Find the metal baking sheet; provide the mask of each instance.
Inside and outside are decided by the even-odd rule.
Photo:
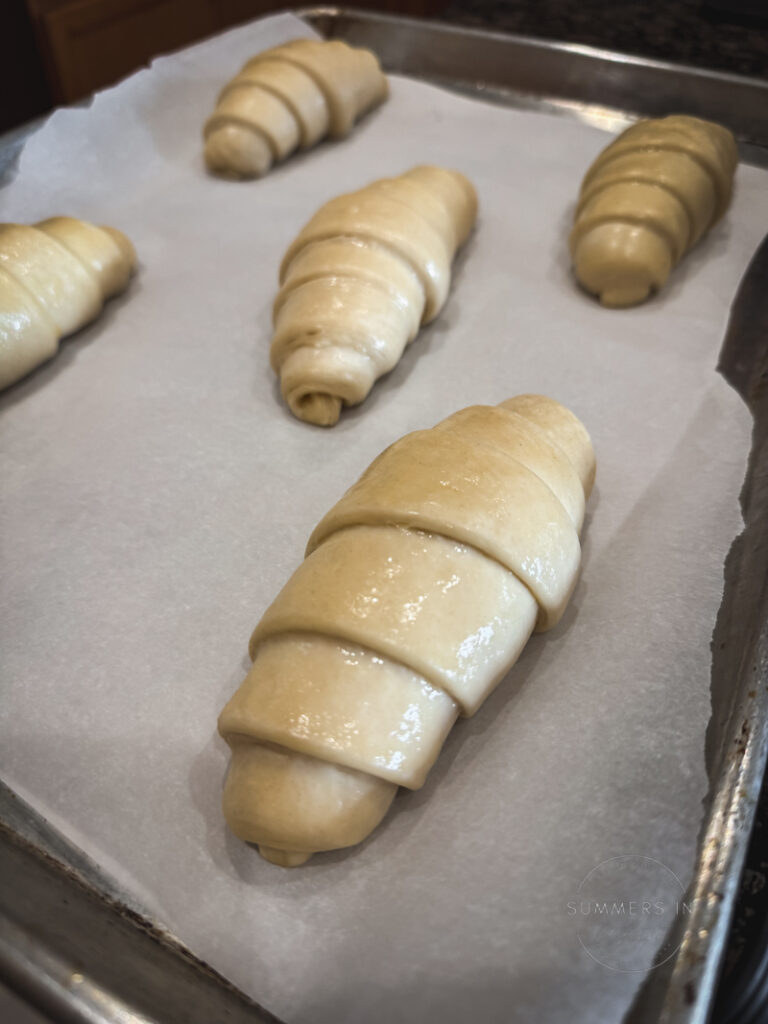
[[[564,46],[429,23],[330,9],[300,12],[320,32],[377,50],[386,68],[510,105],[561,112],[613,131],[642,114],[660,114],[675,109],[717,118],[732,127],[744,144],[743,156],[751,162],[768,166],[768,87],[763,83],[645,61],[581,47]],[[715,701],[716,714],[709,735],[708,763],[713,786],[696,883],[698,916],[690,917],[679,955],[670,962],[671,975],[656,971],[637,1008],[638,1020],[703,1021],[710,1000],[759,781],[765,761],[766,711],[764,684],[766,660],[764,566],[753,554],[760,549],[765,466],[760,453],[765,436],[759,395],[752,394],[760,369],[737,380],[733,367],[739,359],[732,352],[723,351],[723,371],[751,404],[758,425],[744,507],[747,535],[729,561],[730,586],[724,599],[717,632],[731,641],[715,659],[714,676],[730,680],[730,701]],[[734,643],[732,622],[740,623]],[[103,888],[103,880],[93,878],[96,888]]]
[[[560,113],[614,133],[638,117],[662,116],[672,110],[715,120],[729,127],[741,143],[742,159],[760,166],[768,166],[768,82],[607,51],[581,45],[546,41],[497,32],[459,27],[436,22],[362,12],[346,8],[312,8],[298,12],[321,34],[375,50],[387,70],[415,77],[484,99],[520,108]]]

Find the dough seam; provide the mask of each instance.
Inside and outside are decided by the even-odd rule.
[[[273,161],[277,161],[279,158],[274,140],[261,128],[239,115],[227,114],[226,118],[222,117],[216,121],[216,115],[212,115],[205,127],[205,138],[220,128],[236,125],[241,128],[251,132],[262,140],[269,150]]]
[[[282,53],[277,57],[269,59],[278,59],[305,73],[314,83],[322,94],[326,105],[329,121],[328,135],[335,139],[341,139],[347,136],[349,131],[341,131],[336,123],[335,112],[335,98],[326,84],[313,68],[295,59],[291,59],[289,54]]]
[[[364,649],[373,655],[423,678],[431,687],[442,692],[458,705],[462,715],[467,714],[460,699],[447,688],[445,681],[435,679],[425,669],[394,656],[385,649],[372,646],[369,639],[355,633],[353,629],[334,627],[338,631],[333,634],[301,625],[300,618],[293,622],[288,617],[288,621],[259,633],[256,639],[249,644],[249,655],[255,662],[260,644],[279,636],[294,635],[317,636],[353,645]]]
[[[524,586],[539,607],[540,602],[526,581],[512,568],[492,553],[478,546],[474,539],[446,533],[437,526],[418,525],[419,519],[376,518],[366,518],[364,522],[351,519],[345,522],[342,517],[336,526],[328,533],[323,535],[320,541],[312,546],[311,551],[308,546],[305,553],[305,559],[332,537],[341,532],[360,526],[381,528],[392,527],[403,529],[413,533],[437,536],[450,543],[463,545],[502,567]],[[572,522],[566,512],[568,523]]]
[[[349,281],[360,282],[370,285],[389,297],[404,310],[408,310],[409,302],[395,286],[374,275],[363,272],[355,274],[350,272],[336,273],[329,273],[322,269],[318,269],[290,282],[290,287],[281,288],[273,304],[272,315],[274,320],[291,294],[299,290],[305,285],[321,280]]]
[[[299,640],[317,638],[327,641],[350,645],[361,650],[364,654],[371,655],[392,666],[402,669],[424,681],[431,689],[439,692],[454,704],[460,717],[471,717],[472,712],[468,711],[457,696],[447,690],[443,682],[438,682],[429,677],[422,669],[373,646],[368,642],[342,632],[330,633],[308,628],[279,628],[274,631],[267,631],[259,639],[251,654],[253,662],[257,661],[260,645],[281,638],[291,637]],[[338,760],[339,750],[331,748],[321,753],[309,749],[310,744],[299,737],[293,737],[298,744],[295,748],[305,755],[328,763],[345,764]],[[255,730],[242,728],[232,731],[227,730],[227,737],[231,736],[257,740],[259,743],[272,744],[286,750],[292,749],[267,737],[267,730],[262,730],[257,726]],[[367,768],[368,773],[413,790],[420,788],[392,778],[389,774]],[[359,771],[354,765],[344,765],[352,770]]]
[[[63,249],[85,269],[89,276],[94,277],[93,269],[81,259],[77,252],[63,241],[50,233],[44,228],[39,228],[45,235],[57,244]],[[115,240],[107,231],[103,231],[100,227],[94,225],[95,229],[100,231],[102,235],[107,241],[119,258],[123,258],[120,248]]]
[[[254,84],[271,93],[277,98],[282,101],[292,114],[299,128],[300,139],[298,149],[304,149],[309,148],[320,141],[322,137],[313,141],[311,127],[305,120],[303,113],[292,97],[286,92],[281,92],[277,86],[257,78],[249,79],[246,74],[251,68],[256,69],[260,63],[270,63],[285,64],[289,62],[281,61],[279,57],[265,57],[263,61],[257,60],[246,65],[240,73],[242,77],[240,81],[234,80],[224,87],[218,101],[231,89],[239,85]],[[328,106],[326,98],[311,76],[295,64],[289,63],[291,69],[305,75],[314,88],[318,88],[327,115],[329,116]]]
[[[86,264],[71,250],[56,237],[36,225],[29,225],[28,227],[43,234],[50,244],[64,254],[65,258],[73,262],[85,275],[91,283],[95,284],[103,300],[103,292],[100,282],[90,267]],[[16,275],[8,266],[8,260],[2,260],[0,264],[14,281],[22,287],[35,298],[23,280]],[[48,315],[57,330],[61,334],[59,326]],[[115,243],[110,237],[110,244]]]
[[[404,253],[400,251],[391,243],[372,234],[361,233],[347,234],[330,231],[315,235],[304,245],[291,254],[291,259],[281,270],[279,281],[281,286],[294,259],[299,256],[307,245],[339,239],[343,239],[356,243],[362,243],[365,247],[374,244],[407,266],[412,273],[416,276],[425,295],[425,311],[422,315],[421,325],[427,324],[426,313],[427,304],[426,297],[432,279],[423,275],[420,270]],[[431,311],[431,319],[441,310]],[[318,277],[327,276],[322,274]]]
[[[500,453],[508,459],[532,474],[547,488],[554,498],[562,508],[568,520],[573,524],[574,528],[578,531],[580,524],[576,523],[571,516],[569,510],[544,477],[534,469],[518,458],[501,445],[488,441],[484,441],[475,439],[473,443],[480,448],[492,450]]]
[[[716,209],[712,224],[724,213],[727,207],[730,191],[723,187],[721,179],[715,168],[699,154],[670,140],[670,144],[643,145],[639,143],[625,148],[620,148],[606,156],[604,160],[598,159],[585,177],[583,186],[587,185],[597,173],[607,167],[611,162],[619,157],[637,153],[651,152],[656,153],[673,152],[682,154],[688,157],[704,171],[712,182],[716,198]]]
[[[429,520],[419,514],[407,513],[403,518],[391,517],[386,513],[375,511],[372,516],[369,509],[363,521],[351,517],[339,516],[336,521],[337,525],[316,544],[308,554],[320,547],[327,539],[343,530],[360,525],[382,527],[386,526],[403,528],[439,536],[450,542],[461,544],[496,562],[525,586],[540,609],[540,613],[537,620],[536,631],[544,631],[538,623],[546,617],[545,610],[525,579],[513,568],[491,552],[478,546],[476,539],[460,530],[453,534],[447,534],[438,522],[431,525]],[[571,519],[566,515],[568,522],[572,527]],[[569,594],[564,603],[571,599]]]
[[[256,89],[268,94],[286,109],[289,114],[294,120],[301,136],[302,130],[301,121],[295,109],[285,96],[281,94],[270,85],[259,81],[234,81],[226,86],[221,95],[219,101],[224,97],[239,90],[250,89]],[[241,123],[242,115],[226,115],[227,119]],[[215,113],[210,119],[216,128],[221,126],[217,123]],[[245,123],[250,127],[260,130],[253,122],[245,120]],[[210,129],[206,124],[206,137]]]
[[[580,199],[576,211],[576,217],[580,216],[586,206],[595,198],[611,187],[622,185],[638,184],[663,190],[677,201],[685,214],[688,225],[688,238],[685,248],[685,252],[689,251],[696,240],[696,225],[692,210],[681,194],[668,183],[654,178],[640,174],[631,175],[628,173],[624,176],[599,183],[595,187],[587,191]]]
[[[596,218],[585,219],[581,220],[574,226],[571,236],[571,247],[572,253],[576,251],[582,240],[595,228],[608,225],[622,224],[626,226],[642,228],[654,234],[665,242],[673,257],[672,262],[675,266],[686,252],[678,253],[678,245],[672,234],[656,222],[652,222],[640,215],[634,217],[623,213],[620,217],[607,212]]]
[[[32,304],[42,317],[57,335],[60,333],[58,326],[48,311],[33,292],[27,285],[22,278],[17,277],[8,267],[6,261],[0,260],[0,275],[4,275],[9,279],[31,299]]]

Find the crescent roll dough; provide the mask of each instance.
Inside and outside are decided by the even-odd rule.
[[[271,366],[280,376],[282,394],[294,415],[306,421],[327,427],[337,422],[342,406],[362,403],[378,377],[395,367],[406,345],[415,338],[421,325],[435,319],[446,299],[450,287],[452,257],[471,231],[478,210],[475,189],[462,173],[421,165],[396,178],[377,181],[359,191],[335,198],[319,209],[286,252],[280,271],[280,289],[273,309],[274,333],[271,345]]]
[[[0,388],[10,385],[56,354],[61,337],[77,330],[98,316],[106,300],[124,289],[137,263],[132,243],[120,232],[110,227],[98,227],[84,221],[66,217],[54,217],[34,225],[0,224]]]
[[[336,138],[346,136],[361,115],[384,100],[388,94],[387,81],[374,54],[368,50],[351,47],[344,42],[299,39],[263,52],[249,61],[223,89],[214,112],[204,126],[205,160],[210,170],[221,175],[239,178],[261,176],[277,161],[284,159],[297,148],[310,148],[327,135]]]
[[[640,304],[654,291],[663,287],[672,269],[723,213],[730,202],[733,178],[738,160],[737,146],[730,131],[716,124],[688,116],[670,116],[662,119],[641,121],[625,131],[597,157],[584,178],[570,238],[571,255],[577,279],[606,306],[622,307]]]
[[[407,435],[381,454],[318,525],[309,540],[306,558],[265,613],[250,640],[251,671],[220,716],[218,728],[233,752],[223,799],[225,817],[236,836],[258,844],[262,856],[285,867],[302,864],[314,853],[360,843],[384,817],[399,785],[419,789],[458,715],[472,715],[513,665],[534,629],[546,630],[559,621],[576,582],[580,560],[579,534],[595,471],[594,453],[586,430],[573,414],[550,398],[526,394],[494,406],[475,406],[462,410],[434,427]]]

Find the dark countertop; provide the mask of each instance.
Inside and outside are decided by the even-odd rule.
[[[721,71],[768,78],[768,0],[588,0],[450,0],[440,17],[454,23],[501,30],[518,34],[588,45],[636,55],[705,67]]]

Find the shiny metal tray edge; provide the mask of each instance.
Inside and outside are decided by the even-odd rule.
[[[748,403],[756,420],[750,464],[741,498],[746,530],[735,541],[726,563],[724,596],[713,641],[713,674],[731,681],[732,703],[714,711],[707,738],[707,760],[711,789],[700,838],[699,855],[688,898],[694,909],[680,933],[671,937],[679,946],[678,955],[650,974],[626,1020],[628,1024],[704,1024],[708,1019],[768,752],[768,567],[754,558],[754,552],[768,552],[768,402],[766,366],[754,368],[744,381],[729,372],[729,355],[724,349],[720,369]],[[719,120],[737,134],[743,161],[768,168],[768,82],[586,47],[422,20],[332,7],[314,7],[293,11],[321,34],[374,49],[387,71],[410,75],[490,102],[573,117],[613,133],[638,117],[683,112]],[[26,847],[30,862],[40,852],[52,870],[59,864],[66,869],[57,881],[65,894],[82,888],[109,914],[142,922],[141,908],[42,818],[0,784],[0,854],[8,837]],[[16,913],[9,886],[0,887],[0,978],[45,1012],[51,1008],[51,948],[45,931],[38,931],[23,984],[14,984],[3,956],[3,939],[14,935]],[[207,1013],[215,1006],[233,1020],[276,1020],[221,979],[211,988],[212,973],[170,935],[164,935],[174,953],[184,959],[206,994]],[[63,991],[60,1020],[123,1021],[126,1008],[108,982],[92,977],[80,990]],[[39,126],[38,122],[7,137],[0,137],[0,158],[12,156],[0,180],[10,177],[24,138]],[[745,614],[753,625],[734,650],[733,635]],[[151,1018],[159,1022],[180,1020],[158,1004]],[[172,990],[177,976],[169,969],[167,982]],[[144,915],[143,930],[157,932]],[[234,995],[242,999],[236,1008],[228,1003]],[[31,888],[24,903],[28,906],[36,894]]]
[[[739,140],[743,160],[768,167],[768,81],[655,60],[576,44],[551,41],[433,21],[372,13],[351,8],[313,7],[296,12],[321,34],[375,50],[387,71],[409,75],[493,102],[569,115],[612,132],[639,117],[685,113],[718,121],[731,129]]]
[[[232,1024],[280,1024],[279,1020],[240,992],[161,927],[152,923],[135,901],[113,883],[94,862],[55,831],[44,819],[0,782],[0,1019],[14,1024],[18,1003],[37,1012],[22,1014],[25,1021],[48,1019],[56,1024],[152,1024],[210,1024],[215,1020]]]

